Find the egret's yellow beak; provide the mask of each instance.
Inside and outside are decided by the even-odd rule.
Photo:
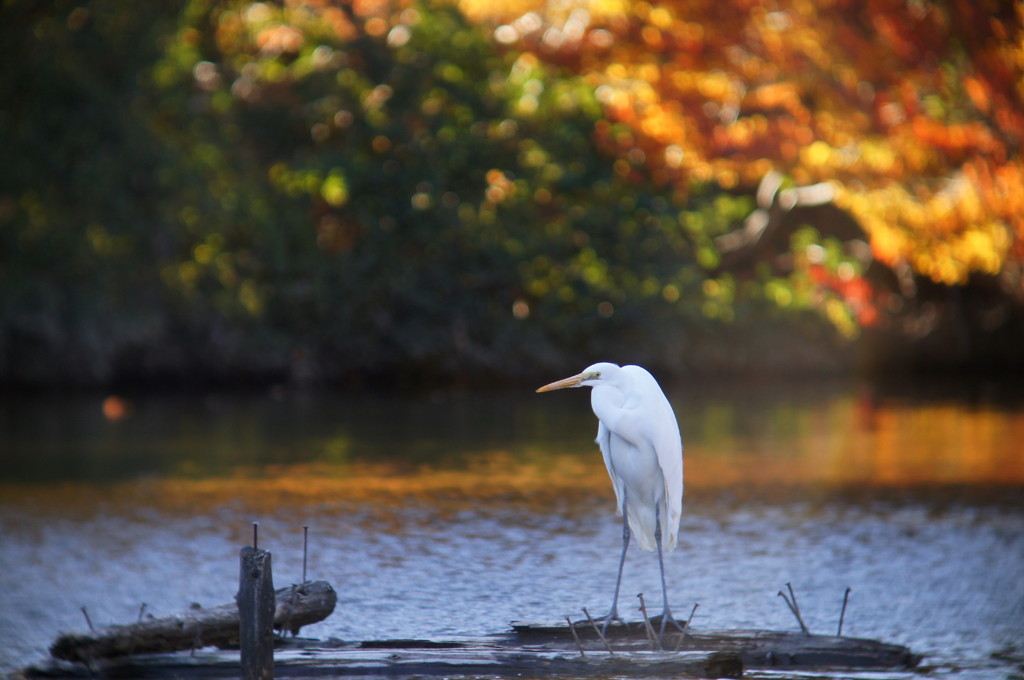
[[[587,378],[588,374],[580,374],[551,383],[537,389],[536,392],[539,393],[561,389],[579,387],[583,380]]]

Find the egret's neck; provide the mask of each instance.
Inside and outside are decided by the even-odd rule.
[[[591,404],[595,415],[608,426],[614,423],[625,404],[626,394],[617,384],[599,384],[592,387],[591,396]]]

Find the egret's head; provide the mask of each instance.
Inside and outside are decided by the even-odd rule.
[[[602,362],[590,366],[581,373],[546,385],[536,390],[538,393],[567,388],[594,386],[601,383],[610,381],[619,370],[619,366],[615,364]]]

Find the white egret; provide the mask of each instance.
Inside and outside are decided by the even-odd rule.
[[[667,595],[663,551],[672,551],[676,545],[682,509],[683,487],[683,466],[681,437],[673,409],[654,377],[646,369],[635,365],[619,366],[612,363],[597,363],[586,368],[582,373],[541,387],[537,392],[579,387],[592,387],[591,400],[592,408],[599,421],[597,440],[616,494],[618,515],[623,517],[623,543],[611,610],[603,623],[606,629],[611,620],[620,620],[617,608],[624,563],[631,535],[635,535],[641,549],[658,553],[664,607],[661,619],[662,636],[669,620],[682,629],[672,617]]]

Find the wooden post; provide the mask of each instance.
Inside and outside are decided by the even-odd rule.
[[[239,639],[243,680],[273,680],[273,622],[275,611],[275,597],[272,578],[271,552],[246,546],[240,552],[240,575],[237,599],[239,618]]]

